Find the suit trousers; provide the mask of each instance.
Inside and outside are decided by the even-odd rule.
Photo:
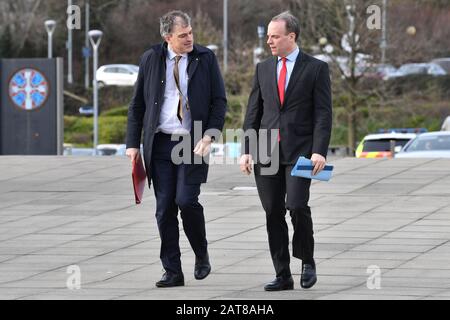
[[[278,172],[274,175],[261,175],[261,165],[257,164],[255,167],[255,178],[259,196],[266,214],[266,224],[270,251],[277,277],[287,277],[291,276],[290,265],[289,240],[288,228],[285,216],[289,209],[294,231],[292,242],[293,252],[293,256],[299,259],[304,263],[314,264],[314,248],[313,225],[310,208],[308,205],[311,180],[303,178],[290,176],[293,165],[280,165]]]
[[[200,184],[189,184],[186,180],[184,164],[177,165],[172,162],[171,157],[172,148],[179,142],[175,141],[171,141],[171,135],[161,133],[157,133],[154,138],[151,165],[151,170],[155,196],[156,198],[156,216],[161,242],[160,256],[164,269],[169,272],[178,273],[182,273],[181,262],[181,256],[179,244],[179,230],[178,211],[180,210],[184,231],[197,258],[204,258],[207,252],[207,243],[205,225],[204,211],[202,205],[197,201],[200,193]]]

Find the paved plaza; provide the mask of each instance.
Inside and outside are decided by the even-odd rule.
[[[135,205],[131,187],[130,162],[122,157],[38,157],[2,156],[0,160],[0,299],[450,299],[450,160],[430,159],[334,159],[335,171],[331,182],[314,182],[310,191],[315,233],[318,282],[311,290],[300,289],[300,261],[293,258],[291,265],[295,282],[295,291],[265,292],[262,286],[275,277],[268,248],[264,214],[255,187],[254,178],[241,175],[237,165],[211,165],[209,184],[202,186],[201,200],[205,208],[209,249],[213,271],[207,279],[198,282],[193,276],[194,256],[185,236],[181,231],[182,259],[186,285],[180,288],[158,289],[153,285],[162,275],[159,253],[160,242],[154,214],[155,202],[152,190],[145,190],[143,205]],[[81,289],[68,290],[72,275],[70,266],[79,266]]]

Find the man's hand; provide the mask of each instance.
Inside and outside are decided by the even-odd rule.
[[[250,175],[252,171],[252,156],[249,154],[245,154],[241,156],[240,161],[240,170],[245,174]]]
[[[126,155],[131,161],[132,162],[136,161],[140,155],[140,153],[139,149],[135,148],[128,148],[126,151]]]
[[[313,175],[315,175],[319,173],[324,168],[326,164],[326,160],[322,155],[315,153],[311,155],[311,160],[314,167],[312,174]]]
[[[206,135],[197,143],[197,144],[193,151],[195,155],[201,156],[203,157],[209,153],[211,148],[212,138]]]

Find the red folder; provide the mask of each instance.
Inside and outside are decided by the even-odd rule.
[[[135,159],[137,160],[132,162],[132,178],[134,190],[136,204],[140,204],[142,202],[143,194],[145,187],[145,185],[147,178],[146,172],[140,155]]]

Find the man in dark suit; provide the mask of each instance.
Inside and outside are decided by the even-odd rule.
[[[314,253],[313,225],[311,217],[311,211],[308,205],[311,180],[297,177],[291,177],[290,173],[298,158],[304,156],[311,159],[314,165],[313,174],[320,172],[324,168],[331,134],[332,116],[331,90],[328,65],[302,52],[296,44],[300,32],[298,20],[288,12],[284,12],[272,19],[268,27],[268,42],[273,56],[257,65],[253,88],[250,95],[243,130],[256,130],[258,134],[258,148],[270,144],[271,132],[277,135],[278,152],[271,155],[270,162],[278,165],[277,173],[268,175],[263,172],[267,165],[255,159],[255,178],[260,199],[265,211],[270,251],[277,277],[263,288],[268,291],[288,290],[293,289],[294,283],[291,275],[288,230],[285,218],[286,210],[290,211],[294,232],[292,243],[293,247],[293,256],[302,260],[302,273],[300,283],[302,288],[311,288],[317,281]],[[245,150],[240,160],[241,171],[247,174],[251,173],[253,159],[248,140],[244,140]],[[260,130],[269,130],[268,134],[263,136]]]
[[[219,137],[205,134],[205,130],[219,132],[223,129],[226,107],[226,98],[223,80],[214,53],[207,48],[194,44],[193,35],[189,16],[181,11],[172,11],[160,18],[160,31],[165,43],[154,46],[142,55],[134,95],[129,107],[127,135],[127,156],[133,161],[139,157],[141,134],[144,129],[143,149],[145,166],[147,172],[149,185],[152,180],[157,204],[156,215],[161,241],[160,256],[165,272],[161,280],[156,283],[156,287],[172,287],[185,285],[180,258],[178,213],[180,209],[184,230],[195,254],[195,266],[194,275],[196,279],[204,279],[211,271],[208,252],[203,207],[198,201],[201,183],[207,182],[208,164],[200,158],[208,154],[211,142]],[[191,147],[178,153],[178,141],[173,141],[173,135],[181,136],[185,142],[187,138]],[[190,160],[177,164],[180,157],[186,158]],[[201,133],[193,132],[201,123]]]

